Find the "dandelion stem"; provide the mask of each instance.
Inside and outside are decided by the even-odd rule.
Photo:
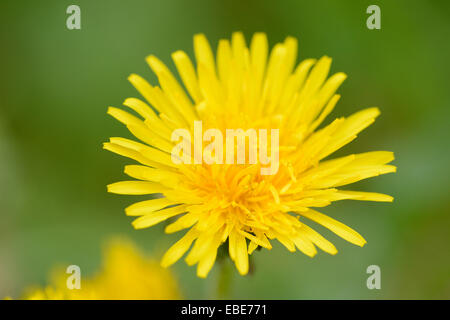
[[[232,282],[232,271],[233,271],[230,259],[221,259],[219,264],[220,268],[220,269],[218,277],[217,290],[217,298],[220,299],[230,299],[231,288]]]

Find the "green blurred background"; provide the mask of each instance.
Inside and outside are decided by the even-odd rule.
[[[101,243],[111,235],[126,234],[138,243],[140,247],[158,259],[181,234],[163,235],[163,225],[135,232],[122,209],[141,197],[106,194],[106,184],[123,179],[122,167],[130,161],[102,150],[101,144],[111,136],[131,137],[124,127],[106,114],[107,105],[120,106],[125,98],[140,96],[125,78],[134,71],[156,84],[156,80],[143,59],[152,52],[173,67],[170,57],[171,52],[182,48],[192,56],[192,36],[199,32],[205,33],[215,48],[219,38],[230,37],[233,31],[242,30],[248,40],[255,31],[266,31],[271,45],[290,35],[298,37],[300,59],[328,55],[333,57],[332,72],[343,71],[350,75],[339,91],[342,97],[332,116],[348,115],[364,107],[380,106],[382,113],[377,122],[336,155],[374,150],[393,150],[399,172],[359,183],[353,189],[383,192],[395,196],[395,203],[341,202],[321,210],[359,231],[369,242],[364,248],[354,246],[315,225],[340,251],[335,257],[320,252],[313,260],[299,253],[293,254],[276,244],[272,251],[262,250],[254,254],[256,270],[253,275],[241,277],[233,270],[230,298],[307,299],[382,299],[450,298],[450,206],[448,186],[449,172],[449,63],[450,3],[445,1],[201,1],[197,0],[185,1],[4,1],[0,3],[1,76],[0,98],[0,295],[19,296],[25,285],[45,284],[48,272],[55,264],[62,262],[80,265],[84,276],[98,269],[101,258]],[[185,298],[213,298],[218,275],[217,264],[207,280],[196,278],[194,269],[181,261],[172,268],[180,282]],[[373,264],[381,266],[382,290],[368,290],[366,268]],[[68,30],[66,9],[72,3],[81,7],[81,30]],[[366,9],[372,3],[381,7],[381,30],[368,30]]]

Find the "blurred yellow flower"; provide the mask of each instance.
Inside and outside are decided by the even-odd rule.
[[[182,257],[194,243],[185,261],[190,265],[198,264],[197,273],[198,277],[206,277],[214,264],[219,246],[228,240],[229,255],[242,275],[247,274],[249,268],[248,257],[257,247],[272,248],[269,239],[276,239],[292,252],[299,250],[311,257],[316,254],[316,246],[332,255],[337,252],[336,247],[307,225],[305,218],[319,223],[349,242],[362,246],[366,243],[363,237],[347,226],[311,208],[328,206],[333,201],[346,199],[390,202],[393,198],[384,194],[342,190],[336,188],[364,179],[396,171],[395,167],[387,164],[394,159],[393,152],[377,151],[351,155],[331,160],[323,160],[356,138],[357,134],[370,125],[379,114],[378,108],[368,108],[346,118],[342,117],[319,129],[325,118],[331,113],[340,97],[334,93],[347,76],[340,72],[328,77],[331,59],[325,56],[318,60],[308,59],[295,66],[297,57],[297,40],[289,36],[283,43],[277,43],[269,54],[267,37],[262,33],[255,33],[248,49],[242,33],[233,33],[231,40],[219,40],[216,58],[205,36],[201,34],[194,36],[195,67],[185,52],[176,50],[172,56],[184,88],[164,64],[154,56],[149,56],[146,60],[158,78],[160,86],[153,86],[136,74],[130,75],[129,80],[151,106],[139,99],[129,98],[123,103],[142,118],[110,106],[108,113],[124,124],[140,142],[116,137],[103,145],[105,149],[137,161],[141,165],[126,165],[125,174],[138,180],[118,182],[108,185],[109,193],[142,195],[161,194],[155,198],[133,204],[125,210],[127,215],[139,217],[132,224],[137,229],[146,228],[173,217],[179,218],[167,226],[164,231],[171,233],[190,228],[188,232],[166,252],[162,260],[162,266],[169,266]],[[171,157],[174,145],[172,134],[176,129],[185,128],[194,136],[194,123],[201,120],[205,128],[219,128],[224,134],[227,129],[279,129],[279,170],[273,175],[261,175],[262,160],[255,164],[176,164]]]
[[[127,240],[117,238],[109,242],[105,250],[103,263],[101,271],[93,277],[85,279],[81,273],[81,289],[68,289],[66,283],[67,279],[70,275],[66,274],[64,269],[61,268],[55,269],[51,276],[51,284],[43,288],[30,288],[26,290],[23,299],[36,300],[89,300],[93,299],[100,300],[147,300],[180,299],[180,295],[178,286],[172,274],[167,270],[163,268],[156,262],[151,259],[144,257],[132,243]]]

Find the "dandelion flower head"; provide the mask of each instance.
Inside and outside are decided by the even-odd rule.
[[[133,179],[108,185],[108,192],[131,195],[151,195],[148,200],[137,202],[126,208],[126,215],[137,217],[132,224],[137,229],[147,228],[169,219],[165,232],[170,233],[186,230],[184,234],[163,256],[161,264],[168,267],[187,253],[185,260],[189,266],[197,264],[197,275],[205,278],[214,264],[219,246],[226,244],[229,254],[241,276],[248,273],[250,256],[258,246],[271,250],[271,241],[277,240],[292,252],[298,250],[311,257],[315,255],[318,248],[330,254],[337,254],[336,247],[308,225],[308,220],[321,224],[342,238],[361,247],[367,241],[350,227],[316,210],[333,202],[346,199],[391,202],[393,197],[378,193],[344,190],[340,187],[364,179],[396,171],[395,167],[388,164],[394,159],[393,152],[374,151],[328,159],[334,152],[354,140],[360,132],[373,123],[380,112],[378,108],[373,107],[330,121],[325,121],[341,96],[335,92],[347,76],[342,71],[329,76],[331,59],[325,56],[317,60],[308,58],[297,64],[297,40],[290,36],[270,50],[265,33],[255,33],[248,46],[242,33],[236,31],[230,40],[220,40],[215,55],[205,35],[199,34],[194,36],[195,65],[184,51],[176,51],[171,55],[181,82],[162,61],[152,55],[145,59],[158,78],[159,85],[154,86],[136,74],[130,75],[129,80],[144,99],[128,98],[123,103],[132,113],[113,107],[108,108],[108,113],[126,126],[136,139],[114,137],[104,144],[105,149],[129,158],[137,162],[126,166],[124,172]],[[172,131],[183,127],[193,134],[195,121],[202,121],[203,129],[218,128],[225,135],[227,129],[279,129],[279,168],[274,175],[263,175],[260,169],[265,165],[260,161],[254,164],[206,163],[195,164],[175,163],[170,156],[177,141],[172,140]]]

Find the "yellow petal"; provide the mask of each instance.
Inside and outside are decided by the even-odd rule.
[[[134,165],[129,165],[125,166],[124,172],[131,177],[137,179],[141,180],[145,180],[157,182],[161,181],[162,177],[161,176],[161,171],[154,168],[146,167],[148,166]]]
[[[347,190],[338,190],[337,195],[340,196],[344,197],[346,199],[358,200],[363,201],[368,201],[387,202],[392,202],[394,198],[391,196],[385,194],[370,192],[349,191]]]
[[[316,92],[322,85],[326,79],[331,65],[332,59],[326,56],[322,56],[311,71],[300,94],[302,97],[306,98],[310,96]]]
[[[272,247],[268,241],[261,240],[261,239],[257,237],[242,230],[237,231],[242,235],[250,240],[256,244],[270,250]]]
[[[154,199],[138,202],[133,204],[129,206],[125,209],[126,215],[131,216],[139,216],[150,213],[154,211],[159,210],[166,207],[170,205],[171,205],[175,204],[166,198],[160,198],[158,199]]]
[[[109,107],[107,113],[115,118],[119,121],[126,125],[131,125],[131,124],[135,125],[139,125],[142,121],[136,117],[120,109],[113,107]]]
[[[222,39],[219,41],[217,55],[217,64],[218,74],[223,86],[226,88],[230,80],[229,76],[230,72],[230,67],[232,59],[232,55],[230,41]]]
[[[217,253],[218,248],[221,242],[220,239],[220,234],[215,234],[214,239],[209,248],[202,258],[200,260],[197,267],[197,276],[201,278],[206,278],[206,277],[212,268],[216,259]]]
[[[333,219],[330,217],[314,210],[310,210],[306,212],[302,212],[301,215],[320,224],[329,229],[335,233],[342,238],[352,243],[362,247],[366,244],[366,240],[358,233],[354,230],[342,223]]]
[[[107,186],[108,192],[113,193],[119,194],[138,195],[143,195],[147,194],[160,193],[164,192],[167,188],[158,183],[153,182],[141,181],[122,181],[120,182],[112,183]]]
[[[239,72],[242,72],[245,66],[248,65],[247,60],[249,57],[245,53],[247,49],[244,36],[242,32],[234,32],[232,35],[231,47],[232,49],[233,56],[236,62],[239,69]]]
[[[142,146],[139,151],[142,155],[151,160],[165,165],[169,167],[172,167],[177,168],[178,165],[177,165],[173,162],[170,154],[161,151],[156,149],[145,146]]]
[[[396,171],[396,167],[391,165],[385,165],[394,159],[393,153],[385,151],[376,151],[353,155],[323,162],[316,168],[310,171],[318,172],[309,184],[311,188],[327,188],[340,186],[356,182],[361,180]]]
[[[309,239],[305,237],[300,234],[295,235],[292,239],[297,248],[305,254],[311,257],[313,257],[317,254],[317,250],[316,250],[314,245],[313,244]]]
[[[304,223],[301,228],[301,231],[304,232],[305,236],[309,238],[315,245],[324,251],[330,254],[334,255],[338,252],[336,248],[333,244],[318,233],[306,225]]]
[[[190,247],[193,241],[197,238],[198,234],[195,229],[191,229],[166,252],[163,257],[161,263],[162,267],[167,267],[171,265],[180,259]]]
[[[166,226],[165,231],[167,233],[172,233],[188,228],[192,226],[199,220],[199,216],[196,214],[191,213],[187,213],[174,222]]]
[[[255,242],[251,241],[248,247],[248,254],[251,255],[254,251],[255,250],[259,247]]]
[[[115,143],[113,143],[107,142],[102,145],[104,149],[120,155],[137,161],[145,165],[151,166],[155,166],[159,165],[155,162],[148,159],[138,152],[134,150]]]
[[[267,62],[268,50],[268,44],[267,37],[265,33],[255,33],[253,36],[250,47],[251,62],[254,79],[256,87],[259,88],[262,82]]]
[[[204,34],[196,34],[194,37],[194,49],[196,60],[198,64],[198,65],[202,64],[212,72],[215,72],[215,66],[214,57],[209,43],[207,39]]]
[[[171,131],[161,120],[149,106],[144,102],[139,99],[135,98],[127,98],[122,104],[132,109],[142,116],[146,120],[146,124],[148,123],[150,129],[155,129],[151,131],[162,137],[170,140]]]
[[[177,206],[159,210],[142,216],[133,221],[132,224],[135,229],[140,229],[150,227],[163,221],[169,218],[180,214],[186,212],[186,205],[181,205]]]
[[[205,232],[203,232],[196,240],[193,247],[192,248],[189,253],[186,257],[185,260],[188,265],[191,266],[195,264],[200,261],[200,260],[204,255],[207,251],[211,244],[213,240],[213,234],[209,234]]]
[[[290,252],[294,252],[296,251],[294,243],[294,241],[287,236],[277,231],[272,229],[271,232],[276,239],[287,248]]]
[[[202,102],[202,96],[193,64],[185,52],[179,50],[171,54],[181,78],[191,96],[196,103]]]
[[[235,235],[236,239],[235,244],[235,250],[234,248],[236,260],[235,261],[236,266],[238,270],[241,275],[245,275],[248,273],[249,265],[248,256],[247,245],[245,237],[235,231]]]
[[[157,76],[161,87],[163,91],[163,94],[157,92],[157,98],[160,104],[164,102],[161,100],[165,98],[171,102],[170,105],[176,109],[175,113],[168,112],[173,108],[168,105],[167,101],[163,104],[167,105],[163,109],[171,115],[177,118],[180,113],[183,116],[179,119],[182,121],[186,120],[188,124],[192,122],[197,118],[195,114],[193,106],[186,94],[184,90],[170,71],[164,64],[164,63],[154,56],[150,55],[145,59]]]
[[[127,126],[130,132],[136,137],[140,140],[163,151],[170,153],[173,148],[173,143],[163,139],[153,134],[148,128],[148,127],[142,123],[130,124]]]
[[[323,149],[319,157],[321,159],[327,156],[350,142],[355,139],[357,134],[366,128],[375,121],[375,119],[380,113],[379,108],[370,108],[357,112],[346,119],[340,125],[333,134],[333,138],[327,146],[327,147]]]

